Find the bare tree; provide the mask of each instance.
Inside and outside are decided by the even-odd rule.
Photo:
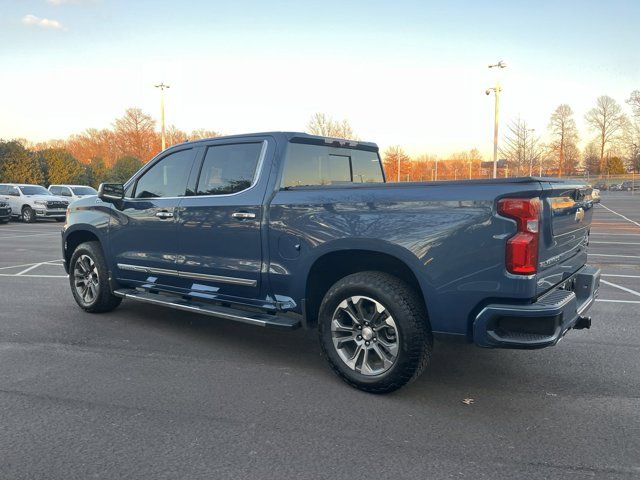
[[[635,117],[640,117],[640,90],[634,90],[630,95],[630,99],[627,99],[626,103],[629,104],[632,109],[633,113]]]
[[[553,153],[557,160],[558,170],[558,176],[561,176],[563,172],[567,172],[575,170],[577,159],[577,149],[578,133],[572,110],[569,105],[560,104],[551,116],[548,128],[553,139],[550,146]],[[569,150],[571,152],[570,161],[567,161],[567,156]]]
[[[597,140],[599,148],[600,160],[600,172],[605,171],[605,153],[612,143],[618,139],[624,131],[628,123],[628,119],[617,102],[612,98],[608,96],[602,96],[597,99],[596,107],[592,109],[585,115],[585,119],[591,129],[597,133]]]
[[[385,151],[383,159],[383,164],[386,176],[389,181],[401,181],[411,174],[411,159],[400,146],[392,146]]]
[[[116,142],[120,156],[131,155],[145,162],[151,159],[155,153],[159,151],[161,146],[157,145],[157,135],[155,131],[155,122],[151,117],[138,108],[131,108],[126,110],[125,115],[114,122],[114,131]]]
[[[198,140],[202,139],[213,138],[221,136],[219,132],[213,130],[201,129],[197,129],[192,131],[188,138],[191,140]]]
[[[311,118],[306,129],[310,134],[322,136],[340,138],[357,140],[358,139],[349,123],[346,119],[339,121],[335,120],[323,113],[315,113]]]
[[[517,175],[527,174],[532,175],[534,166],[538,161],[542,153],[542,149],[538,138],[534,133],[534,129],[530,128],[526,121],[518,117],[507,126],[507,132],[504,138],[503,145],[500,149],[500,155],[507,160],[507,164],[516,171]]]

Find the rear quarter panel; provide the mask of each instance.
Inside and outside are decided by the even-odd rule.
[[[344,187],[300,188],[278,191],[271,202],[269,214],[269,238],[270,278],[272,290],[276,295],[290,296],[299,304],[304,297],[307,275],[314,262],[324,254],[331,251],[365,249],[393,255],[409,266],[420,283],[434,332],[469,335],[471,312],[482,302],[497,297],[527,301],[535,296],[535,279],[512,277],[505,272],[505,240],[515,232],[515,221],[495,216],[495,201],[497,197],[512,194],[535,196],[540,188],[539,182],[526,183],[483,184],[476,182],[457,182],[390,184],[375,186],[359,185]]]

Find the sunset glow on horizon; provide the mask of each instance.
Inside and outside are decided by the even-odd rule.
[[[582,146],[592,137],[583,117],[601,95],[610,95],[622,105],[633,90],[640,89],[640,3],[632,1],[582,2],[578,10],[575,2],[418,2],[233,2],[132,2],[101,0],[29,0],[2,3],[0,21],[0,56],[4,68],[0,77],[0,139],[23,138],[34,141],[64,138],[89,128],[106,128],[129,107],[137,106],[159,119],[159,92],[153,86],[162,81],[172,86],[166,97],[167,123],[187,131],[203,127],[226,134],[276,130],[304,131],[313,112],[323,112],[337,119],[347,119],[360,139],[378,142],[379,146],[401,145],[411,156],[424,153],[444,155],[477,147],[487,160],[491,156],[493,133],[493,97],[484,95],[499,74],[502,87],[501,118],[505,123],[519,116],[545,138],[550,115],[560,103],[573,108]],[[509,67],[499,72],[489,70],[486,65],[503,59]]]

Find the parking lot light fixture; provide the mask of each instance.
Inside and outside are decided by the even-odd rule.
[[[155,88],[159,88],[161,92],[160,99],[161,123],[161,134],[162,150],[165,150],[166,146],[165,125],[164,99],[164,90],[170,88],[170,86],[165,84],[162,81],[159,85],[155,85]]]
[[[494,112],[494,135],[493,178],[497,178],[497,167],[498,145],[499,117],[499,102],[501,89],[498,78],[496,78],[495,86],[486,90],[486,95],[490,95],[490,91],[494,92],[495,99]],[[499,63],[489,65],[488,69],[496,68],[501,69],[506,68],[506,64],[502,61],[497,62]]]

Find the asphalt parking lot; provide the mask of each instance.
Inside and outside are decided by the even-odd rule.
[[[128,302],[107,315],[88,315],[75,306],[60,259],[60,223],[0,224],[0,479],[142,478],[147,479],[421,478],[640,478],[640,194],[604,193],[591,230],[590,261],[604,272],[600,296],[590,313],[594,321],[591,329],[570,332],[558,346],[538,351],[485,350],[472,346],[437,343],[431,368],[413,384],[388,396],[375,396],[350,389],[332,374],[322,359],[314,333],[302,331],[284,333]]]

